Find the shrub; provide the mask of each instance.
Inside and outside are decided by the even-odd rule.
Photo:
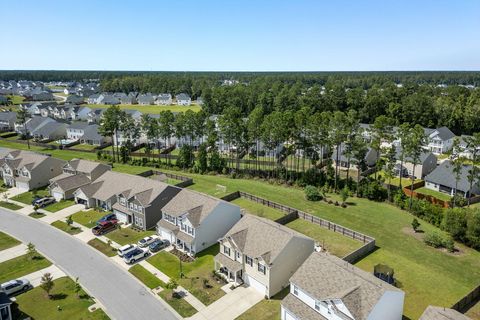
[[[418,228],[420,227],[420,223],[419,223],[417,218],[414,218],[411,224],[414,231],[417,232]]]
[[[306,186],[304,190],[305,194],[305,198],[309,201],[318,201],[322,199],[320,193],[316,187],[309,185],[310,186]]]
[[[435,248],[439,248],[444,246],[445,241],[445,237],[441,234],[439,232],[433,231],[434,232],[429,232],[425,234],[424,241],[426,244]]]

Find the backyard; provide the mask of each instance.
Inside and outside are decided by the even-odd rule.
[[[47,298],[43,289],[39,287],[33,289],[16,297],[16,302],[14,306],[14,312],[16,308],[18,318],[22,319],[28,317],[37,320],[49,320],[53,319],[62,320],[78,319],[85,320],[108,320],[109,318],[100,308],[91,313],[88,309],[94,302],[83,290],[79,292],[78,298],[75,292],[75,283],[69,278],[65,277],[54,280],[54,286],[51,293],[52,299]]]
[[[162,251],[148,259],[147,261],[171,278],[177,279],[179,284],[185,288],[207,306],[222,297],[225,293],[221,288],[225,283],[217,283],[212,276],[212,272],[214,268],[214,263],[213,258],[219,251],[219,246],[215,245],[199,253],[193,262],[182,262],[182,270],[184,277],[180,279],[180,261],[177,256],[165,251]],[[205,279],[211,287],[207,289],[204,285]]]
[[[445,193],[444,193],[429,189],[425,187],[420,187],[422,188],[415,189],[415,192],[426,195],[429,195],[434,197],[440,200],[446,201],[450,201],[452,197],[449,195]]]

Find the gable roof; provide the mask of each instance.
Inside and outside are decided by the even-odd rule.
[[[352,265],[341,259],[326,253],[313,252],[309,257],[290,279],[291,283],[299,287],[317,300],[327,300],[340,299],[344,304],[355,319],[366,319],[378,301],[386,291],[393,291],[402,292],[401,290]]]
[[[11,167],[15,169],[19,169],[25,166],[28,170],[32,170],[43,162],[47,160],[58,163],[55,165],[63,165],[65,161],[58,159],[42,154],[29,151],[19,150],[15,150],[8,153],[5,157],[3,162],[8,164]]]
[[[89,178],[84,174],[78,174],[74,175],[69,175],[64,177],[60,179],[56,179],[56,180],[52,182],[51,187],[56,186],[57,186],[62,190],[64,191],[75,190],[80,187],[88,184],[91,182]]]
[[[15,112],[10,112],[6,111],[8,112],[0,112],[0,121],[16,121],[17,117],[17,113]]]
[[[434,306],[428,306],[419,319],[420,320],[471,320],[470,318],[462,314],[455,310],[447,308]]]
[[[454,176],[452,163],[448,159],[438,166],[429,174],[425,177],[425,181],[454,188],[457,182]],[[470,187],[470,183],[468,180],[469,172],[473,166],[469,165],[463,165],[462,168],[457,186],[457,189],[463,191],[468,191]]]
[[[102,163],[91,161],[80,159],[71,159],[64,167],[70,166],[70,167],[78,172],[85,173],[89,173],[93,172],[96,168],[101,167],[106,167],[108,171],[109,170],[111,169],[111,166]]]
[[[250,214],[245,214],[226,234],[223,239],[229,241],[243,253],[253,258],[262,258],[268,264],[272,264],[276,258],[293,238],[311,239],[302,234],[268,219],[261,218]]]
[[[447,140],[451,139],[455,137],[455,134],[448,128],[444,126],[436,129],[424,129],[426,130],[425,133],[430,136],[436,132],[439,138],[444,141]]]
[[[177,95],[176,94],[176,99],[179,100],[189,100],[190,98],[191,97],[187,94],[185,93],[181,93]]]
[[[420,156],[420,164],[422,164],[424,163],[426,159],[432,155],[436,158],[436,157],[432,152],[425,150],[423,150]],[[401,159],[401,155],[402,149],[399,145],[396,149],[396,153],[395,157],[398,161],[399,160]],[[406,162],[413,162],[413,160],[411,156],[404,155],[404,157],[403,161]]]

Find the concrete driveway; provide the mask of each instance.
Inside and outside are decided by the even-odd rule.
[[[113,319],[121,320],[144,319],[159,319],[166,320],[177,319],[173,312],[169,310],[165,303],[157,298],[125,270],[111,261],[104,255],[76,238],[71,236],[64,232],[52,227],[41,221],[0,208],[0,230],[9,234],[26,243],[31,242],[36,245],[37,249],[60,268],[64,272],[73,278],[78,276],[83,287],[104,306],[108,315]]]
[[[41,218],[40,219],[45,222],[49,224],[50,224],[55,221],[59,220],[63,220],[69,216],[75,213],[80,211],[85,208],[85,206],[80,204],[75,204],[73,205],[65,208],[56,212],[52,213],[45,210],[40,209],[39,212],[46,214],[46,216]]]

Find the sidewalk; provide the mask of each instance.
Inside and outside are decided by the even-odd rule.
[[[71,206],[58,211],[53,213],[42,209],[40,209],[37,211],[46,214],[46,216],[39,219],[40,220],[50,224],[55,221],[64,219],[73,214],[80,211],[84,208],[84,205],[79,204],[75,204]]]
[[[27,246],[23,244],[22,244],[17,245],[17,246],[0,251],[0,263],[17,257],[23,255],[27,253],[26,248],[27,250]]]

